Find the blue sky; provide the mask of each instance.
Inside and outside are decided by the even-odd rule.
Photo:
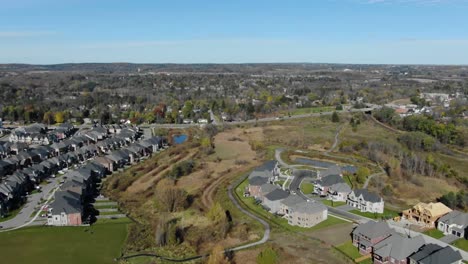
[[[294,62],[367,63],[411,64],[468,64],[468,0],[252,0],[219,0],[215,1],[199,0],[133,0],[0,0],[0,63],[23,63],[46,64],[76,62],[194,63]]]

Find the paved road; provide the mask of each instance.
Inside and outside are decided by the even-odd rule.
[[[43,186],[43,192],[34,194],[29,197],[27,203],[23,207],[19,214],[14,218],[4,222],[0,223],[4,227],[0,232],[10,231],[22,228],[31,224],[39,217],[42,212],[39,210],[31,219],[31,215],[36,209],[40,209],[44,205],[48,204],[54,196],[56,190],[58,189],[59,185],[55,180],[48,184]],[[42,205],[40,202],[41,198],[46,200]]]
[[[17,227],[23,226],[27,223],[31,223],[30,219],[35,210],[40,209],[39,205],[41,198],[45,200],[49,198],[51,191],[53,195],[55,189],[59,186],[57,179],[49,178],[50,182],[45,185],[41,185],[43,191],[39,193],[32,194],[28,197],[26,202],[19,213],[13,218],[9,220],[4,222],[0,222],[0,225],[3,226],[3,229],[11,229],[9,230],[17,229]],[[36,214],[39,215],[40,211]],[[35,217],[33,221],[38,217]],[[5,230],[0,230],[1,231]]]
[[[228,189],[228,195],[233,204],[241,211],[245,214],[258,221],[263,225],[265,231],[263,236],[261,240],[251,243],[233,248],[229,250],[235,251],[242,250],[244,249],[253,247],[266,243],[270,237],[270,234],[271,230],[270,225],[266,221],[259,217],[244,209],[234,197],[233,193],[232,192],[234,187],[236,186],[247,177],[249,176],[247,175],[238,181],[237,181],[229,186]]]

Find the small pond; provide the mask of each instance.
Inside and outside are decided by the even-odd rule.
[[[185,142],[188,138],[188,136],[184,134],[180,134],[182,135],[174,135],[173,138],[173,143],[176,144],[181,144]]]

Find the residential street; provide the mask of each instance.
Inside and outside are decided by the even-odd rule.
[[[59,186],[59,182],[58,178],[50,178],[45,181],[51,181],[45,185],[41,185],[42,189],[42,192],[32,194],[27,197],[27,201],[21,210],[14,218],[4,222],[0,222],[0,226],[4,226],[0,231],[1,232],[7,231],[7,229],[11,229],[26,225],[32,224],[31,218],[32,219],[31,215],[40,208],[43,204],[39,205],[42,199],[47,200],[53,191]]]

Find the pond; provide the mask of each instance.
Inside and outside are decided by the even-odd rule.
[[[185,142],[188,138],[188,136],[184,134],[180,134],[182,135],[174,135],[173,138],[173,143],[176,144],[181,144]]]
[[[329,168],[333,166],[337,165],[337,164],[330,162],[318,160],[309,159],[305,158],[297,158],[293,161],[300,164],[310,165],[316,167],[325,168]],[[355,173],[357,169],[355,166],[351,165],[343,165],[345,166],[341,166],[341,170],[344,171],[354,174]]]

